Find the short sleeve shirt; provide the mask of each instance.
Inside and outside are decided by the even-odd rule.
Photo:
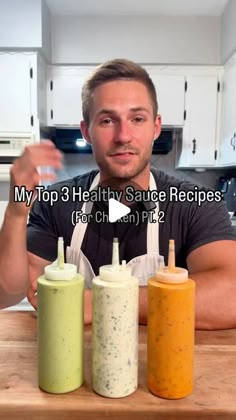
[[[157,191],[167,191],[167,199],[159,204],[159,210],[164,216],[164,221],[159,224],[159,254],[163,255],[166,263],[168,259],[168,245],[169,239],[175,239],[176,265],[180,267],[187,268],[187,256],[197,248],[208,243],[220,240],[236,240],[236,236],[232,227],[224,201],[202,202],[200,206],[197,201],[174,201],[169,199],[169,187],[175,187],[179,190],[187,192],[197,188],[193,184],[179,180],[151,167],[156,183]],[[76,200],[69,200],[65,203],[60,199],[52,206],[45,202],[36,200],[31,210],[27,230],[27,247],[29,252],[49,261],[55,260],[57,256],[57,241],[59,236],[63,237],[65,248],[70,245],[74,228],[71,216],[73,211],[81,210],[83,202]],[[124,223],[98,223],[92,227],[88,224],[82,244],[82,250],[90,262],[95,274],[98,275],[99,267],[111,263],[112,249],[112,240],[114,236],[118,237],[120,246],[120,260],[124,259],[128,262],[133,258],[147,253],[147,221],[137,225]],[[96,170],[66,181],[60,182],[50,186],[48,190],[57,190],[60,198],[63,186],[67,186],[69,191],[80,186],[84,192],[88,190],[97,172]],[[202,191],[209,191],[203,187]]]

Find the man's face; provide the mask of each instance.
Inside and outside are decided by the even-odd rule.
[[[106,83],[96,88],[92,97],[90,113],[90,124],[88,128],[82,123],[81,127],[84,135],[87,141],[92,144],[95,157],[103,178],[115,177],[116,178],[128,179],[133,178],[141,174],[149,165],[152,149],[153,140],[159,136],[161,127],[161,123],[159,115],[154,121],[153,109],[151,98],[145,85],[138,81],[130,81],[118,80]]]

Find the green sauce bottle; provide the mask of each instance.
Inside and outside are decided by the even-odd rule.
[[[38,303],[38,379],[39,387],[46,392],[58,394],[72,391],[78,388],[83,382],[83,348],[84,280],[83,276],[77,273],[77,269],[76,265],[64,263],[64,258],[63,239],[59,237],[58,244],[58,258],[57,262],[45,267],[44,275],[38,278],[38,289],[37,293]]]

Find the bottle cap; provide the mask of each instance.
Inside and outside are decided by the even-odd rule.
[[[125,265],[120,265],[116,267],[112,265],[108,265],[102,266],[99,268],[99,275],[102,280],[106,281],[115,282],[124,281],[129,279],[131,275],[131,271],[130,267],[126,266],[126,262],[125,261]]]
[[[107,265],[99,267],[99,275],[101,279],[105,281],[116,282],[127,280],[130,278],[131,274],[131,268],[126,265],[126,261],[122,259],[122,263],[120,266],[119,261],[119,245],[118,238],[114,238],[113,241],[112,263],[111,265]]]
[[[164,283],[175,284],[183,283],[188,281],[188,270],[181,268],[177,267],[176,266],[174,271],[170,271],[169,268],[170,267],[164,267],[163,269],[157,272],[156,271],[155,279],[160,282]]]
[[[157,281],[165,283],[173,284],[177,284],[186,282],[188,279],[188,272],[186,269],[180,268],[175,266],[175,244],[173,239],[170,239],[169,242],[168,266],[163,268],[157,272],[155,277]]]
[[[49,265],[44,268],[45,278],[48,280],[59,281],[68,280],[72,280],[77,274],[77,269],[76,265],[67,263],[64,262],[64,243],[63,238],[59,237],[58,240],[58,257],[56,261]]]

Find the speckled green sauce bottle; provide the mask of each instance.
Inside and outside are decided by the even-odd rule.
[[[83,382],[83,329],[84,279],[77,271],[76,267],[72,264],[64,264],[64,269],[60,270],[57,266],[52,265],[45,267],[45,275],[38,278],[38,290],[37,294],[38,300],[38,379],[39,387],[43,390],[50,393],[66,393],[77,389]]]

